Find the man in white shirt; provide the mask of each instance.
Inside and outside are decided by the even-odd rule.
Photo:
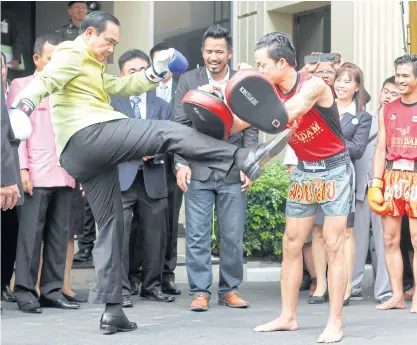
[[[163,292],[172,295],[177,295],[181,294],[181,290],[175,285],[175,276],[174,272],[177,265],[177,249],[179,220],[179,216],[182,205],[183,193],[177,185],[176,174],[174,167],[174,158],[171,154],[166,156],[165,163],[167,174],[168,196],[167,236],[164,265],[162,289]],[[174,108],[175,92],[179,76],[168,72],[166,78],[160,81],[159,85],[156,90],[156,95],[170,104],[172,109]],[[170,46],[162,42],[154,46],[150,51],[150,58],[153,59],[155,55],[161,51],[169,48]]]
[[[142,160],[132,160],[119,165],[119,177],[122,196],[124,223],[124,231],[122,259],[125,272],[122,277],[123,299],[123,307],[132,307],[132,301],[129,295],[138,293],[137,282],[133,281],[140,263],[142,267],[142,274],[140,295],[142,299],[159,302],[172,302],[176,298],[163,295],[161,290],[163,261],[165,256],[167,199],[168,195],[164,155],[157,155],[153,157],[146,157]],[[110,101],[115,110],[119,111],[132,118],[140,120],[170,120],[172,112],[168,103],[157,97],[153,90],[139,95],[127,97],[113,96]],[[150,58],[142,51],[136,49],[127,51],[120,56],[118,63],[122,75],[129,75],[150,67]],[[132,226],[134,217],[138,224]],[[128,275],[130,279],[129,285]]]
[[[165,78],[159,82],[159,86],[156,89],[156,95],[164,100],[169,103],[173,102],[175,93],[176,86],[178,79],[174,79],[172,72],[168,72]],[[151,61],[154,57],[154,55],[163,50],[169,49],[171,47],[167,44],[163,42],[154,46],[150,51],[150,55]],[[176,78],[180,78],[177,75]],[[173,106],[173,104],[170,105]]]

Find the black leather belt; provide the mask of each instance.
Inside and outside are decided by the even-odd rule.
[[[414,161],[412,165],[408,168],[394,168],[394,162],[396,161],[390,160],[386,160],[386,164],[385,169],[399,171],[410,171],[417,172],[417,161]]]
[[[314,162],[310,162],[299,160],[297,167],[299,170],[309,172],[318,172],[331,170],[340,166],[345,165],[351,162],[349,152],[346,150],[335,155],[320,161]]]

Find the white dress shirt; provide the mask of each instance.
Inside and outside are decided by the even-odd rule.
[[[159,83],[159,85],[156,89],[156,96],[164,100],[169,103],[171,102],[172,97],[172,93],[173,81],[172,76],[169,81],[165,83],[164,84],[161,80]]]

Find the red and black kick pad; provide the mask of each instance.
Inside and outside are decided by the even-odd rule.
[[[242,120],[251,124],[260,130],[270,134],[275,134],[284,130],[288,122],[288,116],[285,108],[283,104],[280,100],[275,90],[275,86],[265,77],[259,72],[255,70],[247,70],[237,71],[227,83],[225,93],[226,101],[233,113]]]
[[[215,95],[201,90],[189,90],[182,100],[185,113],[191,120],[196,130],[200,132],[220,140],[227,140],[229,136],[234,120],[233,116],[230,110],[222,99]]]

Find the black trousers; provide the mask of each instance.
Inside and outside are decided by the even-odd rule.
[[[90,292],[89,303],[122,303],[122,258],[124,220],[117,166],[123,162],[163,153],[177,153],[192,162],[204,161],[205,165],[214,170],[224,179],[234,162],[234,157],[238,147],[202,134],[188,127],[177,124],[170,121],[160,121],[129,119],[123,119],[96,124],[83,129],[74,134],[67,144],[60,158],[62,166],[78,181],[82,184],[95,219],[98,225],[99,233],[93,252],[93,257],[96,274],[96,278]],[[248,151],[244,149],[236,155],[238,160],[243,160]],[[236,164],[241,168],[243,161]]]
[[[78,242],[78,246],[79,250],[83,250],[87,249],[91,251],[94,246],[94,243],[96,239],[96,233],[95,220],[90,206],[87,200],[85,200],[84,223],[84,229],[82,235],[77,238]]]
[[[157,199],[150,198],[146,193],[143,175],[143,171],[139,170],[135,179],[131,187],[126,191],[122,193],[122,200],[124,216],[124,232],[122,258],[125,271],[123,278],[123,287],[130,286],[128,278],[130,268],[130,264],[131,258],[139,254],[142,266],[142,290],[150,291],[161,286],[162,282],[162,275],[166,243],[166,212],[168,205],[167,198]],[[137,212],[137,218],[138,222],[137,227],[132,227],[132,223],[134,212]],[[139,253],[135,253],[135,246],[137,238],[139,241]],[[123,295],[131,294],[123,288]]]
[[[37,282],[41,251],[43,240],[43,262],[40,283],[40,292],[44,297],[54,300],[62,297],[61,290],[64,277],[68,237],[69,221],[74,189],[66,187],[42,188],[34,187],[32,196],[26,194],[24,203],[19,210],[19,231],[16,260],[15,296],[19,303],[24,304],[33,300],[36,295],[35,286]]]
[[[1,212],[1,286],[9,286],[13,274],[16,255],[17,242],[19,225],[18,226],[17,208],[15,208]]]
[[[183,193],[177,185],[176,177],[172,171],[167,171],[168,196],[167,223],[167,235],[165,255],[164,263],[163,276],[163,281],[175,280],[175,276],[174,272],[177,264],[177,252],[178,234],[179,216],[183,198]]]

